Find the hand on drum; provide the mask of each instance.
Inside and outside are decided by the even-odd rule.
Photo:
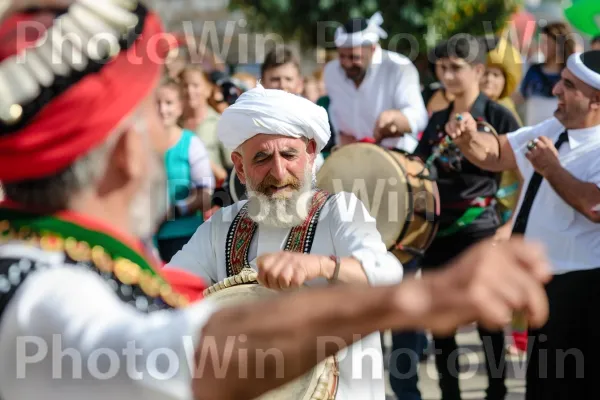
[[[503,242],[486,241],[474,246],[463,253],[444,270],[423,274],[423,284],[426,289],[427,306],[422,314],[424,326],[430,329],[437,334],[448,334],[453,332],[458,326],[475,321],[490,329],[497,329],[510,324],[514,311],[524,311],[532,327],[538,327],[544,324],[548,315],[548,303],[543,285],[551,279],[548,261],[542,248],[518,238]]]
[[[445,131],[457,146],[469,143],[474,134],[477,132],[477,123],[470,113],[457,114],[457,115],[449,120],[445,126]]]
[[[275,253],[265,254],[258,257],[257,261],[258,275],[257,279],[259,283],[268,288],[276,290],[299,288],[306,282],[321,276],[322,272],[321,267],[321,260],[322,256],[308,254],[287,252],[284,251]]]
[[[374,137],[376,143],[380,143],[384,139],[388,137],[395,137],[400,136],[396,125],[396,121],[398,110],[386,110],[381,113],[378,118],[375,124]]]

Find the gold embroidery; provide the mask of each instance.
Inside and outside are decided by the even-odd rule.
[[[126,259],[120,259],[115,262],[114,267],[114,272],[117,278],[124,284],[129,285],[133,285],[138,283],[140,278],[141,272],[140,266]]]
[[[81,262],[87,261],[91,260],[91,249],[88,243],[82,241],[78,241],[72,237],[68,237],[65,242],[65,251],[74,261]]]
[[[45,235],[40,238],[40,246],[43,250],[48,251],[64,251],[64,241],[61,237],[54,235]]]
[[[161,282],[155,277],[146,271],[142,271],[139,283],[139,285],[143,292],[152,297],[157,297],[160,293]]]
[[[92,262],[103,272],[109,273],[113,273],[113,261],[111,257],[106,253],[102,247],[98,246],[94,246],[91,253]]]
[[[65,251],[74,261],[83,262],[92,262],[101,272],[113,273],[120,282],[126,285],[138,285],[144,294],[151,298],[161,297],[165,303],[174,308],[183,307],[189,305],[189,299],[185,296],[175,292],[170,286],[159,278],[144,270],[137,264],[127,259],[121,258],[115,261],[101,246],[95,246],[91,248],[87,242],[79,241],[72,237],[65,239],[51,232],[45,232],[41,234],[32,231],[27,227],[22,227],[17,233],[7,220],[1,220],[0,225],[0,241],[7,241],[17,238],[46,251]]]

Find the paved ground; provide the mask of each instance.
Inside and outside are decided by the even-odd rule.
[[[460,382],[463,400],[484,400],[487,383],[487,378],[485,370],[484,355],[482,345],[476,330],[472,327],[466,327],[458,334],[457,341],[464,353],[461,352],[460,361],[461,371]],[[506,400],[524,400],[525,386],[524,382],[526,363],[524,356],[509,356],[509,362],[506,384],[509,390]],[[419,377],[419,386],[423,400],[439,400],[441,396],[438,386],[436,369],[433,357],[429,357],[427,361],[420,364]],[[396,398],[388,385],[388,400],[396,400]],[[386,347],[391,346],[391,337],[386,333],[385,341]]]

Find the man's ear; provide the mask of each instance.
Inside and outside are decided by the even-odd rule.
[[[132,129],[128,129],[118,136],[109,156],[105,173],[99,184],[99,193],[101,196],[123,188],[140,179],[140,177],[144,172],[144,167],[146,163],[142,149],[142,142],[139,134]]]
[[[142,140],[139,134],[132,128],[128,129],[117,139],[111,159],[111,164],[115,166],[115,171],[124,178],[128,180],[134,180],[139,177],[144,173],[144,166],[146,165],[144,158]]]
[[[233,151],[231,155],[231,158],[235,168],[237,176],[242,184],[246,184],[246,180],[245,173],[243,166],[243,158],[241,154],[237,151]]]
[[[599,90],[595,90],[590,100],[590,108],[595,111],[596,111],[600,110],[600,92]]]
[[[317,150],[317,144],[315,140],[314,139],[310,139],[307,144],[307,152],[312,161],[313,161],[316,159],[317,153],[316,148]]]

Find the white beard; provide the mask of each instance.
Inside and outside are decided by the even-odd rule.
[[[312,165],[307,164],[304,174],[304,178],[300,189],[292,193],[291,197],[287,198],[275,197],[270,197],[255,190],[255,186],[247,180],[248,216],[256,223],[278,228],[292,228],[301,225],[308,216],[310,206],[312,197],[315,177],[314,177]]]

